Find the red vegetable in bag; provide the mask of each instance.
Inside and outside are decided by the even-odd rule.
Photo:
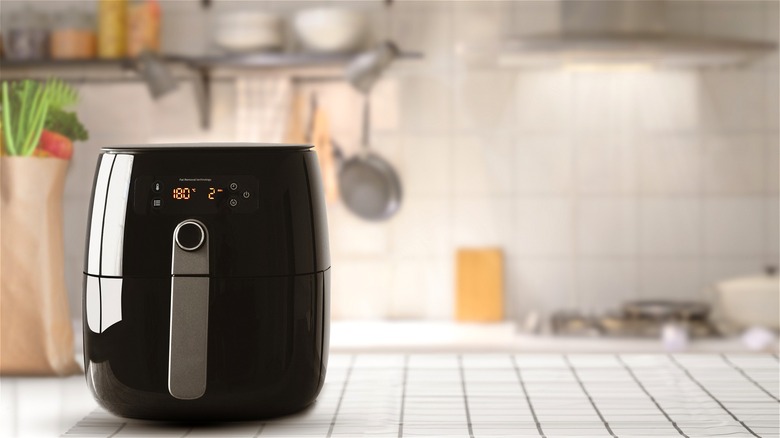
[[[62,134],[44,129],[41,134],[35,155],[42,156],[50,156],[67,160],[71,158],[73,151],[73,146],[72,142],[69,138]]]

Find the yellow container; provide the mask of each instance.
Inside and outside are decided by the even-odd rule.
[[[98,29],[98,57],[108,59],[125,57],[127,53],[127,13],[128,7],[127,0],[99,0]]]

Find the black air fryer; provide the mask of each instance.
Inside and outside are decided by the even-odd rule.
[[[258,419],[293,412],[313,403],[323,384],[328,354],[330,264],[325,206],[316,154],[307,145],[213,144],[148,147],[125,146],[104,148],[98,162],[92,197],[84,279],[84,349],[86,376],[91,391],[102,406],[121,417],[185,421]]]

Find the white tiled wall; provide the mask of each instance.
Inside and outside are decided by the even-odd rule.
[[[557,2],[395,2],[389,24],[381,15],[381,4],[358,4],[374,14],[379,36],[388,25],[401,47],[426,53],[421,61],[400,61],[377,87],[373,100],[374,146],[398,168],[406,191],[401,212],[390,221],[379,224],[360,222],[338,203],[329,211],[333,256],[333,316],[339,318],[449,318],[453,308],[454,252],[458,247],[501,246],[506,254],[507,311],[512,317],[564,308],[604,310],[632,298],[706,299],[705,286],[721,279],[760,272],[766,264],[778,264],[778,54],[746,67],[719,70],[593,71],[500,69],[484,62],[470,62],[462,53],[467,44],[489,46],[501,36],[558,29]],[[141,84],[81,86],[83,100],[80,110],[93,138],[78,147],[66,187],[67,271],[74,312],[79,310],[80,276],[89,188],[97,149],[104,144],[186,139],[234,140],[234,88],[220,83],[215,92],[215,129],[200,132],[188,87],[160,102],[151,102]],[[673,28],[682,33],[778,39],[778,3],[773,1],[719,2],[686,1],[669,5]],[[348,153],[356,148],[357,105],[354,110],[331,115]],[[209,44],[202,34],[193,40],[169,27],[165,34],[167,46],[183,52]],[[186,29],[186,17],[208,20],[198,8],[175,2],[176,16],[170,19]],[[304,3],[288,2],[251,5],[289,10]],[[347,100],[360,102],[344,87]],[[229,7],[217,0],[215,8]]]

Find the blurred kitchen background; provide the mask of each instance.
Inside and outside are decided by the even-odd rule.
[[[673,349],[681,336],[743,348],[735,336],[754,325],[766,328],[753,332],[761,347],[777,333],[778,277],[766,273],[778,269],[780,176],[778,41],[780,10],[778,1],[684,1],[622,2],[493,1],[160,1],[162,66],[177,78],[178,87],[153,99],[134,61],[90,62],[49,60],[45,48],[36,54],[35,31],[94,30],[102,18],[98,1],[1,1],[4,50],[2,79],[58,75],[76,83],[82,98],[77,110],[91,139],[76,146],[65,190],[66,268],[71,314],[80,320],[84,247],[90,192],[99,147],[116,144],[178,142],[282,141],[293,119],[310,126],[312,96],[327,115],[330,136],[347,157],[359,151],[363,96],[340,77],[354,54],[391,40],[401,51],[371,91],[371,148],[396,168],[404,191],[399,212],[384,221],[365,221],[354,214],[338,198],[329,203],[334,347],[360,348],[449,345],[544,348],[556,334],[600,340],[582,349],[606,346],[600,335],[616,334],[623,349],[641,348],[633,336],[648,335],[653,349],[667,324],[666,346]],[[644,57],[635,45],[623,50],[615,37],[577,50],[570,37],[523,45],[538,35],[610,34],[619,30],[642,36],[659,31],[667,48]],[[629,308],[625,304],[637,300],[689,302],[685,308]],[[24,30],[31,32],[22,60],[13,61],[9,37],[25,39]],[[719,306],[731,294],[746,306],[729,319]],[[472,317],[457,304],[468,305],[486,313]],[[470,280],[497,292],[468,289]],[[145,72],[161,68],[155,55]],[[181,59],[202,60],[188,67]],[[601,53],[613,43],[617,52]]]

